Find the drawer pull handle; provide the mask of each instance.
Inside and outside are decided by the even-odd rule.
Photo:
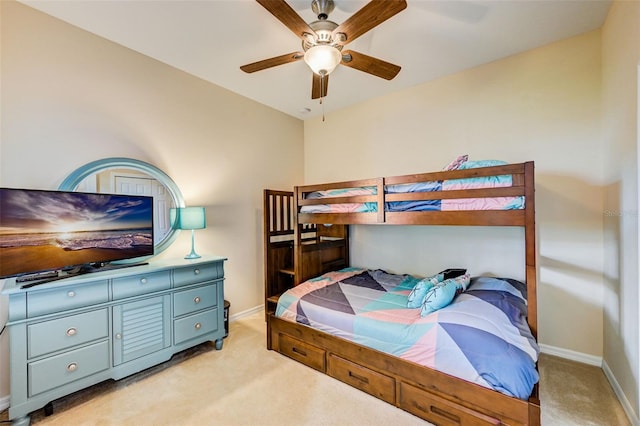
[[[78,367],[77,363],[73,362],[69,364],[68,363],[67,368],[66,366],[67,371],[71,372],[75,371]]]
[[[305,357],[307,356],[307,353],[305,351],[301,350],[296,347],[293,347],[292,350],[293,352]]]
[[[68,290],[67,296],[70,297],[74,297],[76,295],[75,291],[71,290],[69,292]]]
[[[194,272],[195,275],[199,275],[200,274],[200,270],[199,269],[195,269]]]
[[[68,336],[72,336],[76,335],[77,331],[78,330],[74,327],[70,327],[66,332],[67,337]]]
[[[199,330],[201,327],[202,326],[200,322],[199,322],[197,323],[196,323],[194,327],[195,327],[196,330]]]
[[[365,384],[369,384],[369,380],[366,377],[356,374],[349,370],[349,377],[351,377]]]
[[[201,303],[199,302],[201,301],[200,297],[196,296],[193,300],[195,304]]]
[[[140,281],[141,284],[146,284],[147,282],[147,278],[141,278]]]
[[[460,423],[460,419],[459,417],[440,408],[433,405],[430,405],[430,411],[434,414],[444,418],[455,423]]]

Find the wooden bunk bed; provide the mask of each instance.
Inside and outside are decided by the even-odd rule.
[[[533,162],[316,185],[298,186],[293,192],[265,190],[265,284],[267,332],[267,347],[355,387],[437,425],[540,425],[539,387],[536,383],[529,398],[516,398],[324,332],[299,323],[281,319],[275,315],[278,299],[282,292],[314,276],[349,265],[348,224],[440,225],[467,226],[511,226],[524,228],[526,290],[527,294],[527,321],[533,337],[537,338],[536,266],[534,167]],[[521,197],[524,202],[521,208],[510,210],[386,211],[387,203],[434,200],[487,199],[497,197]],[[511,186],[427,192],[386,193],[385,189],[390,185],[511,175]],[[308,213],[306,207],[322,204],[341,204],[345,203],[367,203],[376,207],[368,212]],[[372,194],[316,199],[308,197],[313,192],[357,187],[375,188]]]

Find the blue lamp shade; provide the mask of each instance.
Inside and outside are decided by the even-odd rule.
[[[185,207],[181,208],[170,208],[170,220],[173,228],[178,229],[187,230],[202,229],[206,228],[206,224],[205,207]]]
[[[191,253],[185,256],[185,259],[194,259],[202,257],[195,252],[195,238],[194,229],[202,229],[206,228],[206,224],[205,207],[184,207],[182,208],[170,208],[170,222],[173,229],[191,230],[192,244]]]

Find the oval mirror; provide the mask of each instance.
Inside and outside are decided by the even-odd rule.
[[[179,207],[185,207],[184,199],[179,189],[173,180],[161,170],[151,164],[138,160],[126,158],[108,158],[89,163],[72,172],[59,186],[59,190],[73,191],[138,195],[152,195],[154,199],[154,251],[156,255],[166,249],[176,237],[178,230],[172,228],[169,219],[170,208]]]

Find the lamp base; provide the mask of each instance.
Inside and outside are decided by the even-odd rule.
[[[192,228],[191,233],[191,240],[192,244],[191,251],[188,255],[185,256],[185,259],[194,259],[201,258],[201,256],[195,252],[195,242],[194,231]]]

